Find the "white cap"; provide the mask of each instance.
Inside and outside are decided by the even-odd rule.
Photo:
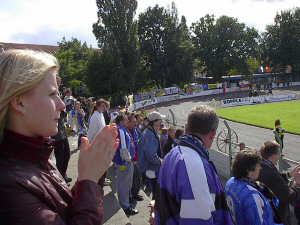
[[[161,119],[165,118],[165,115],[162,115],[158,112],[155,111],[151,112],[148,116],[147,114],[147,118],[149,119],[149,121],[159,120],[157,119],[163,120]]]

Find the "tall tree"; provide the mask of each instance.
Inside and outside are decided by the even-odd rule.
[[[180,24],[178,22],[178,13],[175,4],[172,2],[172,9],[167,10],[157,5],[153,8],[149,7],[146,12],[139,14],[139,25],[138,32],[140,43],[141,54],[148,70],[151,78],[154,81],[158,88],[176,85],[183,86],[184,83],[190,81],[193,73],[192,70],[193,63],[192,52],[192,45],[189,32],[187,27],[185,18],[183,17]]]
[[[285,71],[286,66],[288,65],[292,66],[294,72],[298,71],[299,73],[300,65],[300,8],[299,7],[283,11],[279,14],[277,13],[273,24],[266,27],[266,31],[263,35],[262,41],[263,55],[264,60],[271,66],[275,67],[279,71]]]
[[[139,63],[139,52],[137,36],[137,24],[134,20],[137,4],[137,0],[97,0],[98,13],[98,22],[93,24],[93,32],[98,42],[99,47],[104,50],[109,51],[115,58],[119,60],[122,65],[123,70],[118,70],[118,84],[120,84],[115,91],[124,90],[127,95],[133,91],[133,82]]]
[[[192,25],[193,38],[192,38],[195,49],[195,55],[199,60],[201,62],[205,72],[212,74],[214,81],[219,81],[221,77],[234,69],[243,74],[247,74],[251,73],[247,59],[252,57],[256,57],[258,53],[258,40],[259,36],[257,31],[253,28],[248,28],[242,23],[238,23],[237,19],[226,16],[222,16],[216,20],[215,19],[214,15],[207,15]]]
[[[140,50],[142,57],[142,61],[144,61],[149,69],[149,74],[152,80],[154,81],[158,88],[163,86],[163,81],[165,76],[166,70],[166,60],[164,56],[165,49],[164,38],[164,34],[166,25],[167,15],[165,9],[157,5],[153,8],[149,7],[146,12],[139,14],[138,32],[140,43]]]
[[[125,95],[124,91],[126,87],[120,87],[119,78],[119,74],[123,69],[122,65],[119,59],[115,57],[112,53],[104,49],[101,53],[95,51],[92,56],[88,59],[87,72],[88,76],[86,77],[86,81],[89,87],[91,94],[96,97],[103,97],[108,98],[109,96],[113,96],[117,91],[121,96]]]
[[[173,33],[167,45],[166,51],[167,53],[167,59],[169,70],[170,71],[166,79],[166,86],[170,86],[175,85],[182,87],[186,84],[191,82],[193,77],[193,66],[194,62],[193,51],[193,47],[191,39],[189,30],[186,24],[186,20],[183,15],[179,24],[176,23],[175,31],[169,33]]]
[[[58,42],[59,48],[58,52],[55,53],[60,65],[60,75],[64,84],[69,87],[73,88],[79,85],[84,85],[85,75],[86,77],[87,62],[89,57],[93,51],[91,47],[90,49],[84,41],[83,45],[77,38],[73,38],[68,42],[63,36],[62,42]]]

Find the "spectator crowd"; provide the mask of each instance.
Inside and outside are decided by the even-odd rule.
[[[245,144],[241,143],[240,150],[233,159],[232,176],[223,187],[217,173],[216,167],[210,158],[209,151],[214,140],[219,122],[219,117],[212,107],[201,105],[193,108],[188,116],[185,129],[177,129],[176,126],[166,127],[163,123],[165,116],[156,111],[147,114],[146,111],[131,112],[117,105],[110,111],[110,103],[106,100],[81,97],[73,98],[71,88],[61,87],[61,79],[58,74],[58,62],[52,55],[28,50],[9,50],[0,54],[0,113],[1,130],[0,137],[0,223],[9,224],[101,224],[103,209],[103,186],[111,184],[106,172],[112,161],[117,175],[117,195],[120,206],[128,216],[140,213],[131,204],[136,201],[145,201],[140,193],[142,181],[146,182],[154,202],[154,224],[229,224],[241,225],[245,224],[262,225],[278,224],[291,225],[290,205],[294,207],[295,214],[300,222],[300,165],[285,173],[280,173],[276,166],[281,156],[281,145],[274,141],[266,141],[259,150],[245,148]],[[80,152],[78,163],[79,178],[69,178],[66,173],[71,154],[68,139],[69,135],[77,135]],[[67,186],[73,179],[78,179],[71,191]],[[49,158],[53,149],[56,162],[55,166]],[[278,130],[280,123],[275,126]]]

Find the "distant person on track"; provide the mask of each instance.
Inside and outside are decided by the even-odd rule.
[[[284,134],[285,130],[280,126],[281,124],[280,120],[278,119],[276,120],[275,121],[275,126],[274,130],[276,130],[276,133],[277,131],[279,137],[281,140],[281,148],[283,149],[284,146],[283,143]],[[275,136],[275,140],[278,144],[279,143],[277,139],[276,138]]]
[[[267,94],[268,96],[269,94],[273,95],[272,90],[272,86],[269,86]]]

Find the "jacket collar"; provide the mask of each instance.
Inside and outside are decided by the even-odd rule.
[[[277,170],[278,171],[276,167],[275,167],[273,163],[272,164],[269,160],[265,159],[262,159],[262,164],[264,164],[273,169]]]
[[[199,154],[207,160],[209,161],[209,154],[207,150],[206,150],[202,141],[200,138],[194,135],[190,134],[185,134],[179,141],[179,145],[186,146],[191,148],[198,152],[198,154]]]
[[[3,141],[0,145],[0,156],[6,158],[13,158],[39,165],[44,168],[48,168],[48,161],[51,154],[54,148],[53,146],[55,141],[51,139],[42,137],[38,138],[33,138],[22,135],[11,131],[5,130],[4,135]]]

